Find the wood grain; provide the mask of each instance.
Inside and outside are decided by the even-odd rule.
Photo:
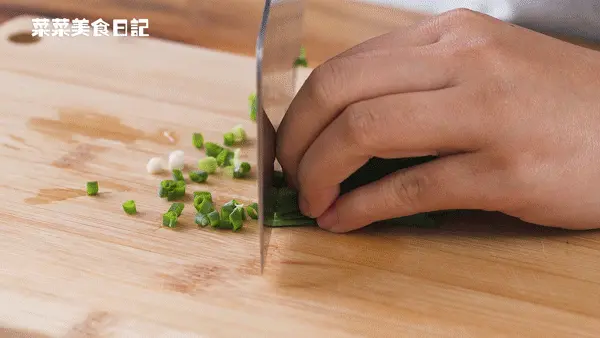
[[[150,19],[150,34],[154,37],[250,56],[255,54],[255,43],[260,23],[264,1],[260,0],[229,0],[225,1],[211,0],[196,1],[180,0],[58,0],[54,1],[40,0],[0,0],[0,16],[10,17],[19,14],[39,14],[51,17],[86,18],[94,20],[98,18],[108,19],[141,17]],[[304,43],[311,63],[317,65],[348,48],[367,39],[413,23],[426,17],[426,15],[395,8],[390,8],[344,0],[307,0],[304,29],[305,37]],[[569,37],[558,37],[564,40],[596,49],[600,47],[577,38]]]
[[[147,158],[183,148],[190,166],[203,154],[191,146],[191,133],[200,130],[208,140],[218,140],[233,124],[242,123],[253,140],[256,132],[247,117],[247,96],[254,88],[254,59],[151,39],[80,38],[45,39],[32,44],[14,44],[6,37],[29,28],[30,18],[11,21],[0,28],[0,80],[7,85],[0,87],[0,158],[3,164],[0,179],[0,250],[0,336],[19,337],[379,337],[596,337],[600,329],[600,232],[570,232],[528,226],[506,217],[475,213],[456,214],[440,219],[441,228],[373,227],[347,235],[334,235],[315,228],[275,229],[272,233],[265,274],[260,276],[256,223],[248,222],[242,233],[197,228],[193,223],[193,208],[187,204],[178,230],[160,227],[160,214],[170,205],[156,196],[159,178],[144,173]],[[246,202],[256,199],[256,180],[233,182],[217,175],[206,186],[194,184],[190,190],[209,189],[219,204],[234,197]],[[99,180],[101,193],[94,198],[82,193],[87,180]],[[140,214],[128,217],[121,209],[122,201],[136,199]],[[252,142],[244,150],[245,157],[254,165],[256,153]],[[162,135],[164,131],[172,132],[174,143]],[[305,69],[298,80],[305,79],[311,69]]]

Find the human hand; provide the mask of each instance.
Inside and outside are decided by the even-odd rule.
[[[279,127],[277,157],[292,184],[300,191],[300,206],[303,213],[316,218],[321,227],[334,232],[347,232],[381,220],[431,211],[457,209],[474,209],[503,212],[529,222],[549,226],[578,229],[600,227],[600,53],[580,47],[468,10],[455,10],[432,18],[412,27],[401,29],[365,42],[335,57],[314,70],[298,93]],[[389,158],[424,155],[436,154],[441,156],[430,162],[396,172],[380,180],[339,196],[339,184],[372,157]]]

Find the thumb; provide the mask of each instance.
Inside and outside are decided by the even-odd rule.
[[[317,220],[320,227],[333,232],[343,232],[352,231],[378,221],[433,211],[457,209],[487,209],[490,198],[489,194],[498,191],[491,186],[492,180],[488,179],[488,167],[482,159],[482,155],[475,153],[468,153],[442,157],[426,163],[398,171],[379,180],[358,188],[339,197],[333,205],[321,216]]]

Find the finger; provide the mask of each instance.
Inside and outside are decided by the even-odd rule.
[[[424,46],[438,42],[441,37],[441,32],[438,25],[434,24],[433,20],[430,18],[420,22],[404,27],[396,29],[388,33],[367,40],[351,48],[336,56],[337,57],[344,57],[349,55],[380,50],[389,50],[398,48],[411,46],[413,47]]]
[[[435,90],[452,86],[455,81],[452,63],[443,57],[434,57],[432,53],[425,53],[415,49],[405,49],[386,55],[377,55],[370,57],[364,57],[357,55],[333,59],[323,64],[313,71],[291,103],[279,127],[277,135],[277,157],[283,168],[289,174],[292,185],[297,185],[297,170],[301,157],[321,131],[346,107],[352,103],[389,94]]]
[[[447,89],[438,91],[390,95],[353,104],[349,106],[315,139],[302,158],[298,170],[298,188],[304,201],[301,206],[303,213],[312,217],[320,216],[338,196],[333,193],[339,190],[338,185],[361,167],[372,157],[388,158],[395,154],[412,152],[414,156],[468,152],[477,149],[484,140],[482,115],[471,116],[461,104],[455,89]]]
[[[399,171],[373,183],[358,188],[340,197],[317,221],[320,227],[333,232],[346,232],[361,228],[374,222],[432,211],[462,209],[474,209],[489,210],[494,200],[493,194],[499,190],[495,182],[487,171],[487,166],[479,153],[468,153],[439,158],[427,163]]]

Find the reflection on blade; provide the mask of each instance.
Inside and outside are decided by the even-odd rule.
[[[284,115],[295,93],[295,73],[293,65],[301,47],[302,27],[303,1],[299,0],[266,0],[261,27],[256,47],[257,65],[257,100],[258,154],[259,196],[259,227],[261,272],[263,271],[270,233],[265,232],[265,217],[269,217],[272,210],[273,203],[270,192],[272,185],[275,157],[276,130]]]

